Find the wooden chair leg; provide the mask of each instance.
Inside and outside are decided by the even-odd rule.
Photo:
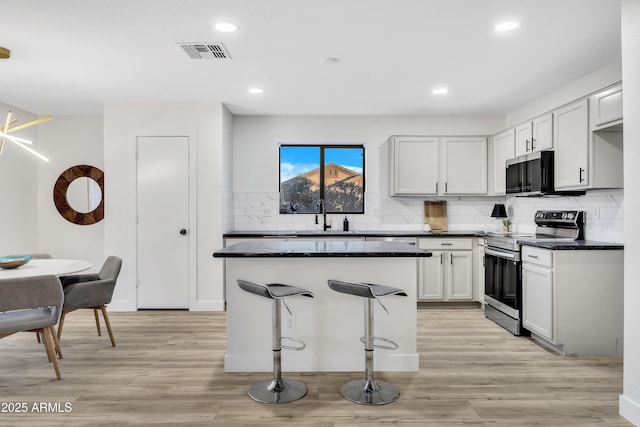
[[[63,328],[64,321],[66,313],[65,311],[62,311],[58,326],[57,335],[58,340],[60,341]]]
[[[112,330],[106,308],[103,304],[100,308],[102,312],[105,323],[109,334],[112,346],[112,348],[116,346]]]
[[[53,325],[49,327],[53,340],[57,354],[60,359],[64,359],[62,354],[60,345],[59,340],[56,333],[54,324]]]
[[[94,315],[97,329],[98,335],[99,336],[101,336],[101,329],[99,319],[98,308],[93,308]]]
[[[41,341],[40,332],[38,331],[36,331],[36,335],[37,341],[39,343],[43,342]]]
[[[61,375],[56,356],[54,346],[53,339],[50,328],[47,327],[42,329],[44,343],[49,359],[53,364],[57,379],[61,379]]]

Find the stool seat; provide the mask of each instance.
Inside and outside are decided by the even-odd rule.
[[[279,404],[292,402],[300,399],[306,395],[308,389],[304,383],[297,380],[282,378],[281,373],[281,349],[300,350],[305,349],[305,343],[298,338],[286,337],[281,337],[281,302],[288,309],[284,299],[288,297],[301,296],[313,298],[313,293],[302,288],[281,284],[260,284],[238,279],[237,283],[242,290],[272,300],[272,339],[273,361],[273,378],[257,382],[251,386],[248,393],[251,398],[259,402]],[[280,343],[284,338],[302,344],[298,347],[285,346]]]
[[[304,296],[313,298],[313,293],[304,289],[288,285],[278,284],[259,284],[238,279],[238,283],[241,289],[246,291],[266,298],[275,299],[280,299],[293,296]]]
[[[377,299],[391,295],[408,296],[404,290],[398,288],[375,284],[357,283],[334,280],[329,280],[328,285],[332,290],[343,293],[366,298],[373,298]]]

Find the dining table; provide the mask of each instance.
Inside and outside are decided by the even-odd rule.
[[[72,259],[32,259],[25,264],[16,268],[6,269],[0,268],[0,280],[5,279],[46,275],[51,275],[62,276],[77,273],[88,270],[93,267],[92,261]]]

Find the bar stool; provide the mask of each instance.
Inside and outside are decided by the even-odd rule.
[[[373,358],[374,348],[380,348],[394,350],[398,348],[398,344],[391,340],[373,336],[373,301],[390,295],[407,296],[406,292],[401,289],[380,285],[361,283],[354,283],[335,280],[328,280],[328,286],[335,291],[365,298],[364,311],[365,335],[360,340],[364,343],[365,351],[365,379],[353,380],[343,385],[341,389],[341,395],[348,400],[362,405],[381,405],[391,403],[397,400],[400,394],[398,389],[392,384],[374,379]],[[374,344],[374,340],[383,341],[390,345],[380,345]],[[381,306],[388,312],[386,308]]]
[[[306,395],[307,391],[306,385],[300,381],[291,379],[285,379],[281,377],[281,349],[287,349],[299,351],[304,349],[306,345],[301,339],[281,336],[281,301],[290,313],[291,313],[283,298],[301,295],[313,298],[313,293],[297,287],[280,284],[270,284],[264,285],[238,279],[238,285],[245,291],[273,300],[272,317],[273,379],[261,381],[252,385],[248,393],[251,398],[262,403],[274,403],[279,404],[292,402],[300,399]],[[290,346],[282,345],[282,340],[288,340],[296,342],[299,346]]]

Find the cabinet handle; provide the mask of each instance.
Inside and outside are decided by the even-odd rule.
[[[443,253],[441,253],[440,256],[440,263],[443,264]]]
[[[451,246],[454,244],[450,243],[441,243],[441,246]]]
[[[533,152],[535,150],[535,146],[534,145],[535,140],[533,137],[531,140],[531,151]]]
[[[448,182],[445,182],[445,193],[449,192],[448,191]]]
[[[436,191],[434,192],[438,193],[438,182],[436,182]]]
[[[538,259],[538,256],[534,255],[527,254],[529,255],[526,255],[530,258]]]
[[[579,182],[582,183],[584,181],[583,176],[584,169],[583,168],[579,168]]]
[[[527,138],[526,143],[526,152],[530,151],[529,150],[529,146],[530,142]]]

